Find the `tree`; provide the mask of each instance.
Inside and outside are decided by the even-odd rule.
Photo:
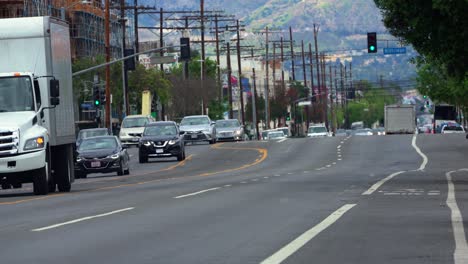
[[[460,105],[467,106],[468,100],[466,100],[467,92],[468,72],[467,74],[468,62],[466,58],[466,39],[468,39],[468,22],[466,15],[468,5],[466,0],[454,0],[450,1],[440,0],[427,1],[423,0],[417,0],[409,2],[405,0],[374,0],[376,4],[382,11],[384,24],[394,36],[402,38],[406,43],[410,43],[421,56],[415,60],[418,67],[418,85],[421,92],[432,95],[431,99],[448,102],[456,102]],[[460,96],[465,100],[458,100]]]

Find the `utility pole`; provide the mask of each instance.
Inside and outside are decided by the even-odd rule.
[[[163,14],[163,8],[160,8],[160,31],[159,36],[160,34],[160,41],[159,39],[160,45],[160,47],[162,47],[164,46],[163,39],[163,23],[164,19]],[[160,52],[161,60],[164,55],[164,50],[161,50]],[[163,65],[165,64],[161,63],[160,66],[160,70],[163,71],[164,71]]]
[[[125,62],[122,62],[122,75],[123,81],[122,85],[123,89],[123,107],[122,111],[123,113],[123,117],[124,117],[129,114],[128,99],[127,93],[128,81],[127,68],[126,70]],[[121,8],[121,14],[122,36],[122,46],[121,53],[122,51],[122,56],[125,56],[126,42],[126,31],[125,10],[125,0],[121,0],[120,2]]]
[[[231,78],[232,74],[231,62],[230,55],[230,45],[229,41],[226,43],[227,47],[227,58],[228,76],[228,91],[229,109],[229,119],[233,119],[233,110],[232,89],[232,82]]]
[[[237,29],[237,51],[238,71],[238,81],[240,98],[241,108],[240,110],[241,114],[241,121],[244,126],[245,126],[244,106],[243,93],[242,75],[241,60],[241,56],[240,37],[240,27],[239,20],[236,21]]]
[[[294,48],[294,44],[292,32],[292,28],[290,27],[289,26],[290,40],[290,48],[291,52],[292,72],[292,80],[294,81],[296,80],[295,75],[295,63]]]
[[[284,66],[283,68],[284,62],[284,52],[283,37],[281,37],[280,42],[280,46],[281,68],[281,74],[282,90],[283,94],[286,90],[285,85],[284,70]]]
[[[105,89],[106,98],[105,111],[105,127],[109,129],[111,129],[111,117],[110,82],[110,65],[107,65],[105,69],[105,78],[106,82]],[[110,0],[105,0],[105,45],[106,59],[106,63],[110,63]]]
[[[311,94],[310,92],[311,97],[311,101],[312,103],[312,98],[315,96],[314,87],[313,67],[313,59],[312,46],[310,42],[309,44],[309,54],[310,70],[311,88]]]
[[[330,99],[330,103],[331,119],[331,124],[333,135],[336,131],[335,118],[336,117],[334,109],[333,87],[332,74],[332,67],[333,66],[329,65],[329,83],[330,91],[329,89]]]
[[[323,77],[322,75],[323,84],[323,88],[322,90],[324,94],[323,97],[323,107],[324,115],[325,125],[328,129],[329,125],[328,114],[328,91],[326,83],[326,66],[325,55],[326,54],[322,53],[322,71]]]
[[[273,88],[272,90],[273,96],[276,96],[277,92],[276,87],[276,44],[277,43],[273,42],[273,63],[272,72]]]
[[[319,94],[317,97],[317,98],[321,105],[322,101],[322,90],[321,86],[320,69],[319,57],[318,50],[318,45],[317,36],[319,28],[314,22],[314,34],[315,50],[316,60],[317,76],[318,90]],[[322,107],[318,107],[320,108],[321,117],[321,121],[324,122],[325,118],[325,113],[323,113],[323,109]]]
[[[138,25],[138,0],[134,0],[134,27],[135,33],[134,31],[135,37],[135,53],[139,53],[139,42]],[[138,62],[138,58],[139,58],[137,55],[136,59]],[[107,1],[109,0],[105,0]]]
[[[302,39],[301,44],[301,50],[302,64],[303,76],[304,82],[304,86],[306,89],[306,97],[307,99],[310,95],[309,90],[307,86],[307,77],[306,70],[305,57],[304,46],[304,42]],[[308,129],[310,121],[309,110],[309,106],[307,105],[305,106],[306,116],[306,126]]]
[[[258,114],[256,104],[257,97],[256,84],[256,79],[255,68],[252,69],[253,75],[253,89],[252,104],[253,124],[255,128],[255,134],[257,141],[260,137],[259,136],[259,129],[257,119]]]
[[[204,0],[200,0],[200,18],[201,38],[201,77],[200,75],[202,90],[200,91],[202,94],[202,114],[205,114],[206,105],[205,104],[204,86],[203,81],[204,83],[205,67],[205,45],[204,24]]]
[[[219,92],[220,92],[219,97],[219,102],[221,103],[223,100],[223,88],[221,82],[221,77],[220,58],[219,38],[218,18],[218,16],[216,13],[215,18],[215,28],[216,48],[216,52],[217,76],[217,85],[218,85],[220,89]]]
[[[265,116],[266,128],[269,129],[270,127],[270,112],[269,114],[270,108],[269,88],[269,38],[268,27],[266,27],[266,58],[265,62],[266,68],[266,73],[265,100]]]

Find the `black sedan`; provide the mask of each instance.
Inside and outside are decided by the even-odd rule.
[[[139,144],[139,163],[147,163],[149,158],[159,158],[176,157],[179,162],[185,159],[185,150],[183,134],[180,132],[176,123],[171,121],[159,121],[161,122],[148,123],[146,126]]]
[[[77,151],[77,157],[75,163],[75,172],[76,178],[86,178],[89,173],[106,173],[117,172],[117,175],[129,174],[130,170],[129,165],[129,155],[127,152],[126,147],[121,144],[117,137],[113,136],[100,136],[96,137],[84,138]]]

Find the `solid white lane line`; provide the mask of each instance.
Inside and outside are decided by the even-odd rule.
[[[211,191],[212,191],[220,189],[220,187],[215,187],[217,188],[212,188],[196,192],[187,194],[174,197],[176,199],[178,199],[187,197],[196,195]]]
[[[261,264],[273,264],[280,263],[296,252],[301,248],[307,243],[342,217],[345,213],[355,206],[357,204],[346,204],[334,212],[317,225],[310,229],[288,244],[282,248],[274,254],[261,262]]]
[[[416,144],[417,134],[415,134],[412,139],[412,145],[413,147],[416,151],[423,159],[423,161],[420,166],[418,170],[420,171],[424,170],[428,162],[428,158],[427,157],[420,149]]]
[[[287,138],[282,139],[277,141],[279,143],[283,142],[287,140]]]
[[[109,212],[92,216],[85,217],[69,221],[52,225],[44,227],[31,230],[31,231],[36,232],[44,231],[47,230],[59,227],[76,223],[84,221],[111,215],[114,214],[120,213],[126,211],[132,210],[135,208],[133,207],[128,207],[130,208],[126,208]]]
[[[463,169],[458,171],[453,171],[446,173],[446,176],[448,184],[448,194],[446,202],[451,211],[451,219],[453,231],[455,242],[455,246],[454,258],[455,264],[464,264],[468,263],[468,245],[465,234],[463,220],[462,215],[456,201],[455,194],[455,188],[454,184],[452,180],[452,173],[463,171],[468,171],[468,169]]]
[[[363,193],[361,194],[364,195],[370,195],[383,185],[383,184],[396,176],[406,172],[408,171],[400,171],[395,173],[394,173],[379,181],[373,185],[366,191]]]

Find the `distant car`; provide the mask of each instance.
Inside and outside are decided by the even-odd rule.
[[[185,149],[184,138],[181,134],[176,123],[171,121],[161,121],[147,124],[145,128],[139,144],[139,162],[144,163],[148,162],[148,158],[159,158],[176,157],[179,162],[185,159]]]
[[[211,121],[211,119],[206,115],[196,115],[192,116],[187,116],[183,118],[180,124],[180,130],[184,132],[184,142],[201,142],[206,141],[210,144],[216,143],[216,131],[215,122]]]
[[[274,131],[272,130],[263,130],[261,133],[261,139],[264,140],[268,140],[268,133]]]
[[[84,138],[77,151],[77,157],[75,163],[75,172],[76,178],[86,178],[88,173],[108,173],[115,172],[119,175],[130,174],[129,161],[130,158],[125,146],[120,143],[119,139],[115,136],[99,136],[97,137]]]
[[[335,136],[339,137],[343,137],[344,136],[345,138],[348,134],[345,129],[337,129],[335,133]]]
[[[353,135],[358,136],[372,136],[373,134],[372,130],[368,128],[364,128],[366,129],[360,129],[354,130],[354,131]]]
[[[321,137],[326,137],[331,136],[328,130],[325,126],[326,125],[313,125],[309,127],[307,136],[310,137],[314,138]]]
[[[120,141],[124,144],[129,144],[138,145],[146,124],[156,121],[151,116],[139,115],[130,115],[123,119],[119,134]]]
[[[373,135],[383,135],[387,134],[385,132],[385,128],[381,127],[377,128],[376,128],[371,131],[373,131]]]
[[[272,132],[268,132],[267,137],[268,140],[273,140],[284,139],[286,138],[285,134],[281,131],[270,131]]]
[[[418,133],[424,134],[425,133],[431,133],[433,128],[433,125],[431,124],[428,124],[418,127]]]
[[[109,132],[110,131],[106,128],[94,128],[92,129],[83,129],[79,131],[76,141],[76,147],[78,148],[81,143],[83,139],[91,137],[99,136],[103,136],[110,135]]]
[[[442,127],[441,133],[444,134],[458,134],[456,133],[464,134],[465,132],[464,128],[462,126],[458,125],[446,125]]]
[[[217,141],[224,141],[228,140],[239,141],[245,140],[245,134],[243,126],[240,123],[237,119],[229,119],[225,120],[217,120],[215,125],[216,129],[216,137]]]
[[[275,129],[275,130],[279,131],[283,131],[283,132],[286,137],[290,137],[291,135],[289,127],[279,127]]]

